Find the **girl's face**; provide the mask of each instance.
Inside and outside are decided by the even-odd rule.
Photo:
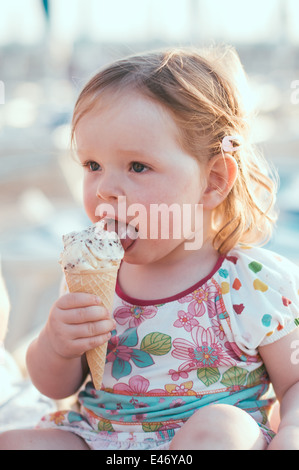
[[[171,115],[163,107],[139,93],[133,91],[124,93],[117,99],[111,94],[106,95],[103,102],[81,118],[76,129],[76,139],[78,156],[84,168],[84,204],[87,214],[92,222],[98,222],[107,212],[107,217],[116,221],[115,226],[120,235],[120,222],[138,227],[138,238],[135,232],[128,229],[129,238],[122,239],[125,250],[125,261],[136,264],[156,262],[173,257],[182,251],[184,242],[193,230],[194,217],[188,234],[188,227],[183,228],[183,212],[195,215],[195,206],[200,203],[204,185],[201,166],[198,161],[181,148],[178,142],[179,131]]]

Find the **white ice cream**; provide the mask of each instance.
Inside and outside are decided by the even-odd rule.
[[[63,236],[64,249],[60,257],[60,263],[65,271],[76,273],[76,272],[91,271],[110,267],[114,265],[118,265],[124,255],[124,251],[118,235],[114,232],[108,232],[103,229],[103,224],[99,223],[93,225],[86,229],[79,232],[72,232]]]

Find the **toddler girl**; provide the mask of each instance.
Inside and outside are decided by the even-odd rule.
[[[126,252],[119,272],[112,320],[97,297],[81,293],[65,293],[53,304],[47,324],[28,350],[28,368],[33,382],[42,393],[56,399],[75,394],[89,374],[84,352],[109,340],[102,390],[96,390],[90,381],[79,394],[80,411],[61,411],[44,417],[36,429],[25,432],[14,431],[0,436],[1,448],[68,449],[299,449],[299,369],[297,360],[299,311],[299,272],[297,267],[277,254],[256,246],[269,239],[274,221],[275,184],[270,178],[267,165],[249,143],[249,122],[238,85],[245,77],[237,55],[231,48],[201,52],[190,50],[171,50],[152,52],[120,60],[101,71],[85,86],[76,103],[72,124],[72,138],[84,172],[84,205],[90,220],[95,223],[105,216],[113,220],[116,230],[126,223],[127,234],[122,240]],[[281,407],[281,423],[276,437],[269,427],[268,417],[276,395]],[[165,236],[165,217],[153,219],[153,210],[161,207],[168,208],[168,230]],[[125,215],[119,209],[119,200],[126,202],[127,211]],[[183,218],[188,208],[190,217]]]

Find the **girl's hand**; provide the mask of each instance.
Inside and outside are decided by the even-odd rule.
[[[52,307],[46,327],[47,334],[52,347],[57,354],[65,358],[69,359],[82,356],[86,351],[94,348],[108,341],[111,335],[111,330],[115,329],[115,321],[111,319],[108,310],[104,308],[100,299],[95,295],[83,293],[68,293],[59,298]]]

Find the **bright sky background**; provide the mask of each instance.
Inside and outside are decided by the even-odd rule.
[[[98,41],[105,40],[125,43],[136,40],[158,39],[167,41],[188,42],[199,39],[204,41],[219,40],[238,42],[265,42],[276,43],[283,37],[291,42],[299,43],[299,0],[196,0],[147,0],[50,0],[51,14],[50,34],[56,39],[70,43],[82,36]],[[11,42],[32,43],[43,40],[45,32],[45,21],[40,0],[0,0],[0,45]],[[197,4],[198,14],[194,15],[191,9],[191,3]],[[282,30],[284,5],[287,17],[285,21],[286,29]]]

